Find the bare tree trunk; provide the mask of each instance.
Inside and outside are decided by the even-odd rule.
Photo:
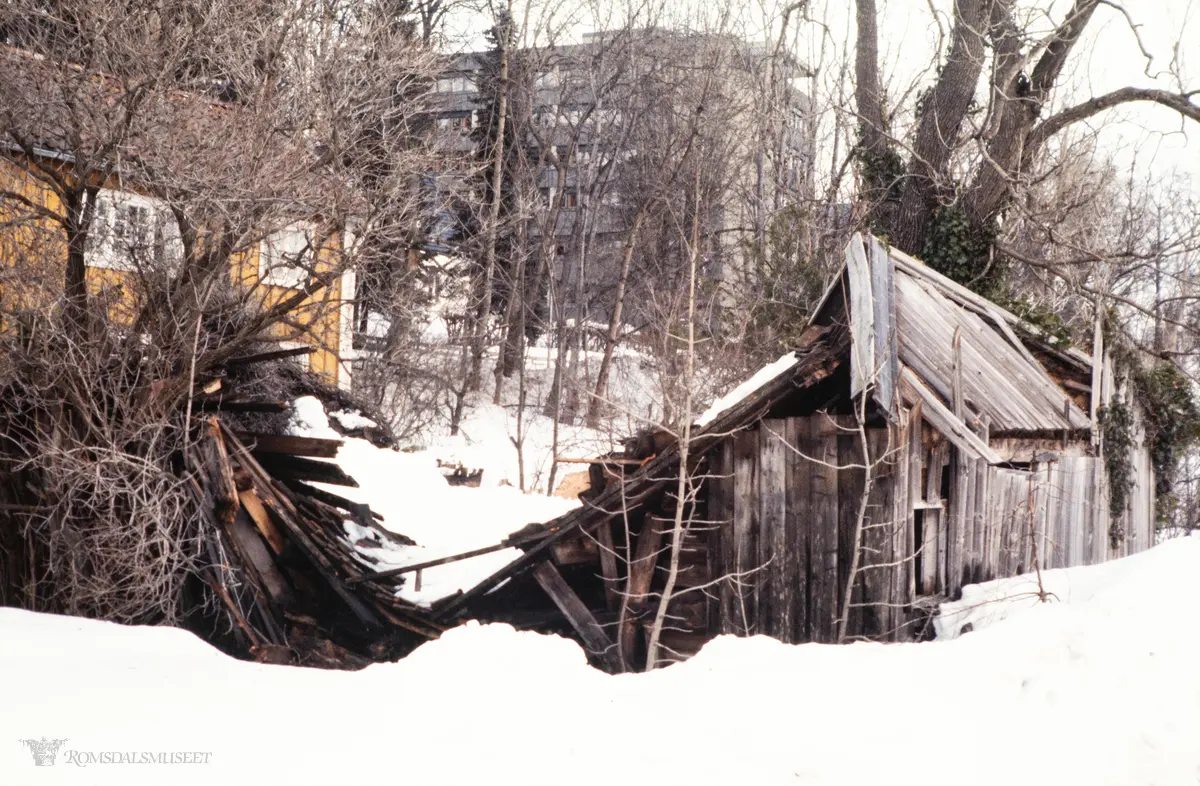
[[[493,150],[492,195],[485,238],[485,257],[474,318],[469,371],[467,377],[467,389],[472,392],[478,391],[481,383],[482,359],[485,347],[493,293],[499,218],[501,206],[505,156],[505,132],[507,119],[510,87],[509,81],[510,37],[506,29],[498,38],[500,50],[497,134]],[[508,19],[512,18],[512,0],[508,0]]]
[[[633,253],[638,234],[646,216],[648,204],[644,202],[634,219],[623,250],[622,265],[605,340],[605,345],[587,415],[587,424],[593,428],[598,427],[601,413],[607,394],[607,388],[613,355],[619,339],[624,307],[624,303],[630,272]],[[576,330],[582,330],[582,325],[576,325]]]
[[[854,586],[857,580],[861,558],[863,535],[868,505],[874,482],[874,464],[870,453],[865,424],[865,410],[869,396],[865,390],[861,395],[855,410],[857,425],[857,433],[862,451],[864,472],[864,484],[857,510],[851,548],[851,561],[848,571],[843,600],[838,619],[836,643],[843,643],[847,633],[850,609]]]
[[[94,210],[97,188],[75,189],[65,195],[65,203],[67,238],[67,254],[64,283],[67,322],[80,338],[87,331],[86,250],[90,225]]]
[[[695,196],[690,237],[688,306],[686,356],[682,418],[683,428],[679,443],[679,466],[676,490],[676,506],[673,524],[669,566],[666,580],[651,629],[647,651],[646,671],[653,670],[657,665],[660,640],[668,608],[678,579],[683,537],[691,523],[690,517],[685,521],[691,486],[688,468],[692,413],[692,384],[695,374],[695,338],[696,288],[700,247],[700,170],[697,166],[694,183]]]

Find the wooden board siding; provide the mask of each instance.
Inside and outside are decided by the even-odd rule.
[[[708,535],[709,547],[709,580],[726,575],[731,571],[731,565],[727,564],[728,555],[733,554],[733,510],[734,500],[733,477],[733,442],[728,438],[711,453],[709,476],[706,482],[708,514],[713,526]],[[732,625],[734,588],[730,582],[724,581],[714,587],[706,594],[709,600],[709,631],[715,634],[727,634],[736,632]]]
[[[841,609],[847,585],[858,506],[850,502],[859,500],[865,485],[865,470],[861,468],[865,463],[861,439],[851,415],[832,418],[841,430],[835,436],[838,446],[836,463],[842,468],[838,472],[838,547],[837,608]],[[852,589],[851,604],[849,611],[849,629],[855,631],[861,630],[863,623],[864,584],[865,572],[860,572]]]
[[[759,518],[758,559],[763,571],[760,582],[760,632],[786,642],[792,639],[792,615],[795,571],[793,565],[795,558],[788,547],[787,528],[787,459],[789,451],[786,444],[787,420],[764,420],[760,427],[759,463],[757,476],[758,484]]]
[[[785,451],[787,497],[786,503],[788,514],[785,524],[788,546],[792,553],[791,567],[794,581],[792,599],[794,604],[791,615],[792,629],[789,642],[806,642],[812,640],[808,603],[809,589],[811,527],[802,525],[808,519],[811,496],[811,462],[800,461],[795,449],[810,451],[815,440],[809,432],[807,419],[790,418],[785,421],[785,434],[789,447]]]
[[[902,411],[899,426],[867,430],[872,460],[889,459],[875,466],[858,573],[852,592],[847,635],[901,641],[912,632],[913,603],[921,596],[958,597],[964,585],[1033,570],[1035,556],[1042,568],[1089,564],[1143,548],[1152,536],[1152,495],[1135,488],[1129,511],[1117,523],[1127,531],[1124,540],[1110,548],[1108,502],[1102,458],[1062,455],[1027,469],[1004,468],[957,452],[922,420]],[[766,420],[759,429],[736,433],[713,455],[706,502],[715,529],[706,539],[708,579],[731,572],[739,576],[715,589],[709,608],[709,633],[767,634],[786,642],[834,642],[851,563],[855,521],[865,479],[862,451],[852,416],[819,416]],[[949,466],[949,498],[942,500],[942,473]],[[916,542],[915,516],[922,520],[921,543]],[[922,549],[919,571],[914,557]]]
[[[758,634],[757,600],[761,563],[757,558],[758,518],[759,511],[756,503],[759,431],[746,429],[733,435],[733,487],[734,494],[732,551],[724,561],[734,575],[733,587],[733,603],[738,623],[734,630],[743,635]]]
[[[837,439],[838,430],[828,418],[820,415],[807,418],[809,431],[812,436],[811,455],[817,461],[810,461],[793,453],[794,459],[810,464],[811,478],[811,500],[807,524],[810,528],[810,572],[808,606],[814,641],[831,642],[835,641],[836,623],[840,609],[838,604],[840,588],[839,577],[839,479]],[[804,522],[793,522],[792,526],[803,526]]]

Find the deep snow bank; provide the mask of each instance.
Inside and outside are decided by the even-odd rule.
[[[1200,592],[1200,538],[1187,538],[1110,565],[1045,573],[1060,602],[1030,607],[956,640],[913,645],[787,646],[766,638],[718,638],[689,662],[648,675],[606,676],[589,668],[574,643],[496,625],[456,628],[403,661],[349,674],[250,664],[226,659],[186,633],[0,610],[0,773],[5,784],[312,784],[370,782],[433,784],[615,784],[916,784],[1195,785],[1200,773],[1200,633],[1195,608]],[[208,751],[213,755],[202,765],[109,765],[36,767],[21,739],[65,737],[64,751]]]

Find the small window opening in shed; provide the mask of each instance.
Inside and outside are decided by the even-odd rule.
[[[924,595],[932,594],[933,588],[924,586],[923,580],[924,574],[923,568],[926,555],[921,545],[925,543],[924,536],[924,509],[918,508],[913,511],[914,525],[914,544],[916,544],[916,552],[914,556],[913,569],[917,584],[917,595]]]

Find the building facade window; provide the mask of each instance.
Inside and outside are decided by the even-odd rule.
[[[177,266],[183,260],[183,248],[176,220],[165,202],[139,194],[111,189],[101,189],[96,195],[85,254],[85,262],[89,267],[122,270],[132,270],[153,267],[163,268]]]
[[[447,132],[456,131],[469,131],[474,124],[473,113],[456,114],[437,118],[436,123],[438,130]]]

